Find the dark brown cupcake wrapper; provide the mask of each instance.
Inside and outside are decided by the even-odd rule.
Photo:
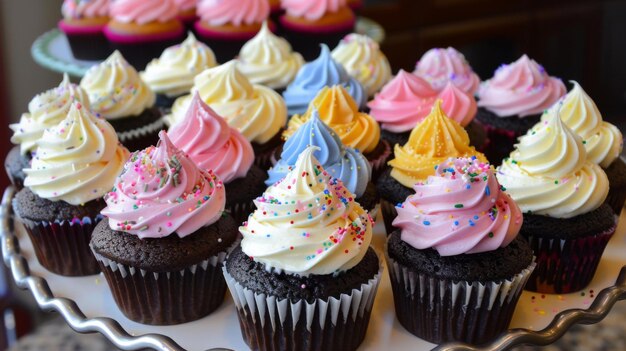
[[[381,198],[380,203],[380,210],[383,217],[383,221],[385,228],[387,236],[391,234],[395,229],[392,224],[393,220],[397,217],[397,211],[394,204],[386,200]]]
[[[134,129],[121,132],[117,132],[119,140],[123,143],[126,142],[131,141],[135,138],[142,138],[147,136],[151,134],[157,133],[161,130],[166,128],[165,123],[165,119],[162,117],[155,121],[139,128]]]
[[[339,298],[317,299],[311,303],[304,300],[292,301],[254,292],[241,285],[223,267],[223,273],[237,309],[243,338],[251,349],[274,350],[354,350],[363,342],[383,269],[381,265],[378,273],[358,289],[354,289],[348,294],[341,294]]]
[[[226,210],[233,218],[237,223],[242,223],[240,222],[246,221],[250,214],[255,211],[256,207],[254,204],[253,200],[249,200],[251,201],[231,204]]]
[[[479,344],[489,341],[507,329],[520,296],[527,281],[536,265],[535,261],[519,273],[508,279],[497,282],[455,281],[434,277],[409,270],[388,256],[386,245],[385,252],[393,293],[396,316],[405,329],[418,337],[433,343],[456,341]]]
[[[40,264],[49,271],[65,276],[86,276],[100,273],[100,269],[89,248],[89,244],[93,230],[102,217],[93,218],[85,217],[81,219],[77,218],[70,220],[48,222],[44,221],[38,222],[18,217],[19,221],[23,223],[33,245],[36,256]]]
[[[537,267],[531,276],[526,287],[527,290],[543,293],[554,293],[563,294],[582,290],[589,284],[593,277],[605,248],[617,228],[615,227],[597,235],[568,240],[562,239],[546,239],[535,236],[526,237],[537,258]]]

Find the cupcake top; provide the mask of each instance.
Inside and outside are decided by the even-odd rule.
[[[174,0],[116,0],[111,2],[110,9],[110,17],[119,22],[126,23],[136,23],[141,25],[153,22],[167,22],[176,19],[178,12],[178,7]]]
[[[353,33],[346,36],[332,52],[332,57],[338,62],[344,66],[349,74],[360,82],[366,90],[368,96],[372,96],[384,86],[391,78],[391,70],[390,65],[386,57],[380,49],[378,44],[372,39],[367,36]]]
[[[487,162],[485,156],[469,145],[469,138],[467,132],[455,121],[447,117],[442,109],[442,101],[437,99],[430,114],[412,130],[408,142],[404,145],[396,144],[394,150],[395,158],[387,163],[392,167],[391,176],[407,188],[412,188],[415,183],[427,181],[428,176],[435,174],[435,167],[451,157],[470,157],[475,156],[480,162]]]
[[[341,180],[346,188],[357,197],[362,196],[371,178],[371,167],[366,158],[359,152],[352,148],[345,147],[336,133],[320,120],[318,112],[314,108],[311,118],[298,129],[293,136],[288,139],[284,145],[280,160],[268,172],[270,177],[265,181],[268,186],[277,182],[286,176],[294,167],[299,155],[311,146],[317,147],[314,155],[323,168],[332,176]]]
[[[196,76],[192,93],[197,92],[203,100],[232,126],[241,132],[249,141],[261,144],[265,143],[274,137],[286,123],[287,117],[287,112],[285,104],[281,96],[271,89],[260,85],[253,85],[248,80],[236,67],[236,61],[233,60],[217,67],[208,69]],[[176,100],[172,108],[172,114],[169,118],[172,125],[183,119],[191,100],[191,94]]]
[[[255,200],[256,210],[240,228],[243,238],[241,245],[242,251],[255,261],[266,265],[266,269],[306,276],[313,274],[322,275],[341,272],[352,268],[362,260],[371,242],[373,221],[364,209],[354,201],[353,196],[344,186],[342,182],[331,176],[314,157],[315,147],[310,147],[301,153],[294,167],[283,180],[269,187],[261,197]]]
[[[186,153],[196,164],[199,168],[213,171],[224,183],[228,183],[237,178],[244,177],[252,165],[254,158],[254,153],[250,142],[242,136],[240,132],[228,125],[226,121],[201,100],[199,95],[195,92],[190,106],[182,122],[172,127],[168,132],[172,143]]]
[[[297,74],[293,82],[289,84],[283,94],[290,115],[305,113],[311,100],[314,98],[323,87],[330,87],[336,85],[343,85],[356,102],[360,110],[364,110],[367,99],[363,86],[355,79],[349,76],[341,64],[338,63],[331,57],[329,47],[325,44],[321,44],[321,52],[318,58],[310,62],[303,65]]]
[[[174,0],[174,1],[178,8],[180,14],[182,12],[194,10],[195,11],[198,0]]]
[[[23,154],[35,150],[36,143],[42,136],[45,130],[53,127],[59,124],[62,120],[66,118],[71,106],[74,101],[80,102],[82,106],[89,109],[89,100],[85,92],[77,85],[71,83],[67,74],[64,74],[63,80],[58,87],[46,91],[35,96],[28,104],[28,112],[22,114],[19,123],[11,124],[8,126],[15,132],[11,138],[11,142],[15,144],[20,144],[20,149]]]
[[[293,80],[299,69],[303,65],[304,61],[302,57],[299,53],[293,52],[291,46],[288,41],[273,34],[269,29],[266,20],[261,29],[256,36],[247,42],[242,48],[239,54],[238,61],[238,68],[249,79],[251,83],[264,85],[273,89],[281,89],[285,87]]]
[[[495,72],[494,76],[481,84],[477,94],[479,99],[478,106],[483,107],[501,117],[514,116],[521,117],[540,114],[556,102],[566,91],[565,87],[560,79],[549,76],[544,68],[525,54],[520,59],[508,65],[501,65]]]
[[[64,19],[82,19],[87,18],[108,17],[109,11],[110,0],[64,0],[61,10]]]
[[[550,119],[552,115],[558,114],[563,122],[577,134],[582,137],[584,145],[586,149],[588,159],[592,162],[598,164],[603,168],[606,168],[621,154],[623,146],[623,138],[622,134],[616,126],[604,121],[595,103],[587,94],[577,82],[572,81],[573,88],[559,103],[554,105],[542,115],[542,121],[546,121]]]
[[[318,20],[328,13],[333,13],[337,12],[342,8],[346,7],[346,0],[281,0],[281,7],[286,11],[288,15],[295,17],[301,17],[313,21]]]
[[[136,70],[123,58],[119,51],[115,51],[103,62],[90,68],[80,82],[80,86],[87,92],[91,105],[92,111],[98,115],[108,119],[115,119],[140,115],[144,110],[153,106],[156,98],[154,93],[140,77]]]
[[[225,205],[225,192],[222,182],[210,171],[199,169],[190,158],[172,144],[165,131],[160,131],[158,144],[141,151],[134,152],[124,166],[123,171],[115,181],[115,187],[104,196],[107,206],[101,213],[109,218],[109,225],[111,229],[136,235],[140,238],[162,238],[174,233],[181,238],[192,234],[202,227],[215,223],[222,215]]]
[[[213,0],[199,0],[197,7],[197,13],[201,20],[212,26],[234,25],[236,26],[257,24],[261,24],[269,17],[270,9],[268,0],[243,0],[235,1]]]
[[[559,218],[568,218],[593,211],[603,203],[607,195],[609,187],[607,176],[599,166],[587,160],[587,154],[581,138],[562,122],[557,113],[545,120],[538,123],[525,135],[520,138],[516,148],[498,169],[497,178],[524,212]]]
[[[469,254],[492,251],[506,246],[517,236],[523,221],[522,214],[519,207],[501,188],[490,165],[473,158],[451,158],[438,165],[434,175],[428,177],[427,182],[414,184],[415,194],[408,197],[405,202],[397,207],[398,215],[392,223],[401,230],[401,239],[414,248],[420,250],[433,248],[442,256]]]
[[[448,117],[458,122],[463,127],[469,125],[476,115],[477,111],[477,101],[471,93],[467,93],[459,88],[451,82],[448,82],[442,91],[439,93],[438,98],[442,100],[442,108]]]
[[[372,152],[378,144],[380,139],[380,128],[377,123],[372,117],[365,113],[359,112],[356,103],[345,89],[341,85],[337,85],[330,88],[324,87],[310,104],[306,113],[302,115],[295,115],[289,120],[288,127],[283,136],[288,139],[303,124],[310,119],[312,114],[315,109],[319,112],[320,119],[334,130],[339,136],[344,145],[357,149],[364,153]]]
[[[169,97],[174,97],[189,93],[193,85],[195,76],[207,68],[213,67],[217,65],[214,53],[207,45],[198,41],[193,34],[189,31],[187,38],[180,44],[165,49],[159,58],[153,59],[147,66],[144,72],[141,72],[141,77],[155,93],[163,94]]]
[[[40,197],[53,201],[61,200],[73,205],[80,205],[101,197],[112,188],[116,177],[122,170],[124,163],[128,157],[128,150],[119,144],[117,136],[113,128],[106,120],[96,117],[85,107],[79,102],[74,102],[64,120],[54,127],[46,129],[41,137],[37,142],[37,152],[31,163],[31,168],[23,169],[27,176],[23,184]]]
[[[420,59],[417,63],[414,74],[424,79],[430,83],[434,89],[440,91],[446,86],[448,82],[451,82],[457,87],[465,92],[473,95],[477,91],[480,81],[478,75],[474,72],[462,53],[451,47],[446,48],[434,48],[427,51]]]

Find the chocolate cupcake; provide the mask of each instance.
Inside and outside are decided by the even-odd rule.
[[[115,187],[104,197],[107,207],[101,212],[106,218],[95,228],[90,245],[111,290],[115,302],[125,316],[135,322],[156,325],[169,325],[183,323],[204,317],[216,309],[223,301],[226,287],[221,271],[222,263],[238,236],[235,222],[230,216],[224,215],[225,193],[222,183],[211,171],[201,170],[181,151],[174,147],[163,130],[158,145],[133,153],[115,183]]]
[[[57,126],[47,129],[37,142],[37,152],[33,159],[29,168],[24,169],[26,176],[24,183],[25,188],[18,192],[13,203],[13,208],[17,218],[23,223],[32,242],[38,260],[43,267],[55,273],[68,276],[79,276],[99,273],[99,268],[89,249],[88,244],[94,227],[101,219],[99,212],[105,205],[101,198],[113,185],[116,176],[120,173],[128,155],[128,151],[120,145],[114,130],[104,119],[97,118],[78,102],[73,102],[68,115]]]
[[[64,0],[61,10],[63,15],[63,19],[58,24],[59,29],[64,33],[67,38],[73,58],[80,60],[100,60],[106,58],[111,52],[108,42],[104,34],[104,29],[109,20],[109,12],[110,0]]]
[[[261,198],[256,200],[257,209],[240,230],[243,235],[241,247],[235,250],[225,263],[224,274],[237,308],[243,338],[251,349],[278,350],[355,350],[364,339],[381,273],[379,261],[374,250],[369,247],[372,236],[372,220],[357,202],[350,198],[351,194],[340,181],[332,178],[312,155],[317,148],[309,147],[301,154],[292,171],[280,182],[269,187]]]

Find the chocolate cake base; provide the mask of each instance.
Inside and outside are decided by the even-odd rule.
[[[225,185],[226,189],[226,209],[238,224],[246,220],[250,214],[255,210],[253,200],[262,195],[266,188],[265,181],[268,178],[267,173],[257,166],[253,164],[244,178],[238,178]]]
[[[605,203],[611,206],[616,215],[620,216],[626,200],[626,165],[622,159],[619,156],[609,167],[605,169],[605,172],[609,181],[609,192]]]
[[[6,157],[4,163],[6,172],[9,179],[11,183],[15,186],[18,191],[23,188],[24,179],[26,178],[26,174],[23,171],[24,168],[30,168],[31,157],[30,153],[22,154],[20,150],[20,146],[14,146],[9,152]]]

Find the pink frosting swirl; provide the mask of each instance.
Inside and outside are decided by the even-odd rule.
[[[108,16],[109,10],[110,0],[65,0],[62,6],[62,13],[64,18],[69,19],[76,19],[87,18],[104,17]]]
[[[562,96],[566,94],[566,88],[560,79],[549,76],[543,67],[524,54],[520,59],[508,65],[502,65],[495,72],[494,77],[482,84],[478,92],[478,106],[486,108],[499,116],[517,116],[521,117],[539,114],[554,104]]]
[[[417,63],[414,73],[427,81],[437,90],[442,90],[449,81],[467,93],[474,94],[479,86],[480,80],[477,74],[473,72],[472,68],[461,53],[452,47],[446,48],[434,48],[427,51],[420,59]]]
[[[327,13],[333,13],[338,11],[342,8],[346,6],[347,0],[282,0],[281,3],[282,8],[285,9],[288,15],[296,17],[303,17],[309,20],[318,20]]]
[[[228,183],[232,180],[245,176],[250,168],[254,160],[254,153],[251,144],[239,131],[229,126],[227,122],[212,109],[195,93],[189,108],[182,122],[177,124],[170,128],[169,135],[173,143],[183,151],[202,169],[211,169],[224,183]]]
[[[178,8],[179,12],[181,12],[191,10],[196,8],[197,0],[174,0],[174,1]]]
[[[424,80],[401,69],[393,80],[387,83],[383,88],[368,105],[370,109],[370,115],[376,120],[381,123],[381,128],[397,133],[407,132],[414,128],[416,124],[424,119],[430,112],[436,97],[437,92],[431,88],[430,84]]]
[[[265,0],[241,0],[237,1],[227,0],[200,0],[197,6],[197,13],[201,20],[213,26],[221,26],[230,23],[238,26],[244,24],[249,25],[257,23],[260,24],[268,18],[270,11],[269,1]]]
[[[438,166],[435,176],[430,176],[426,183],[419,183],[414,186],[416,194],[409,196],[403,204],[397,208],[398,215],[392,224],[401,229],[401,239],[416,249],[434,248],[442,256],[448,256],[491,251],[509,244],[517,235],[521,227],[523,218],[518,206],[500,187],[489,164],[483,163],[473,158],[451,158]]]
[[[166,22],[175,19],[178,14],[178,7],[173,0],[116,0],[111,3],[110,8],[110,15],[114,20],[125,23],[129,23],[132,22],[140,24],[145,24],[151,22]]]
[[[462,90],[453,84],[452,82],[448,82],[443,90],[439,93],[438,98],[442,100],[442,108],[446,115],[456,121],[464,127],[468,125],[474,118],[477,112],[477,104],[473,95]]]
[[[133,153],[116,182],[113,189],[105,197],[107,207],[101,213],[109,218],[109,224],[112,229],[136,235],[141,238],[159,238],[175,233],[181,238],[193,233],[202,227],[214,223],[221,217],[225,204],[225,191],[222,183],[212,172],[199,169],[190,158],[172,144],[165,131],[159,133],[160,140],[156,147],[152,146],[144,150]]]

